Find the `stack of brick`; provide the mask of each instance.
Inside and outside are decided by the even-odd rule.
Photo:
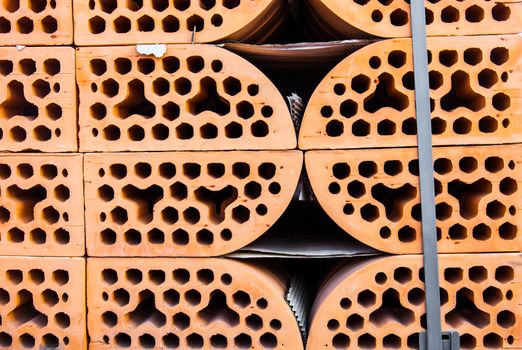
[[[438,245],[440,256],[441,297],[443,329],[459,331],[462,348],[471,349],[520,347],[522,326],[520,300],[522,242],[519,230],[522,224],[521,203],[522,160],[520,156],[522,104],[521,90],[522,41],[520,35],[504,35],[521,31],[522,6],[518,3],[432,1],[426,3],[430,87]],[[353,237],[379,250],[399,255],[350,263],[328,278],[318,295],[313,309],[308,345],[309,349],[330,348],[419,348],[418,334],[426,325],[423,284],[421,219],[413,68],[411,38],[398,38],[376,42],[352,54],[336,66],[324,79],[311,97],[305,114],[299,139],[300,148],[308,151],[305,156],[306,169],[318,201],[335,222]],[[359,1],[347,2],[317,0],[310,3],[316,14],[328,19],[329,34],[393,36],[400,37],[411,35],[408,3]],[[464,35],[493,34],[499,35],[442,38],[435,35]]]
[[[246,60],[217,46],[191,43],[230,40],[260,40],[274,31],[284,16],[282,1],[182,1],[120,2],[114,1],[74,2],[76,33],[76,73],[79,92],[79,150],[84,153],[87,266],[87,305],[89,312],[88,329],[91,349],[135,348],[282,348],[299,349],[303,346],[297,322],[285,299],[288,279],[262,267],[212,257],[235,251],[258,238],[278,219],[290,202],[297,186],[303,161],[301,152],[295,150],[297,142],[289,111],[282,96],[266,76]],[[139,46],[113,46],[124,44],[145,44],[149,42],[166,43],[155,48],[165,51],[155,55],[142,54]]]
[[[52,47],[39,45],[69,45],[73,42],[71,1],[58,0],[54,1],[4,1],[0,7],[0,163],[0,347],[12,349],[31,348],[53,348],[82,349],[87,345],[86,327],[85,284],[83,186],[82,155],[70,153],[77,151],[76,89],[75,84],[74,49],[70,47]]]

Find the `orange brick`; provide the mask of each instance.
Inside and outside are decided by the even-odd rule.
[[[197,1],[181,0],[169,1],[165,0],[120,2],[116,0],[94,0],[89,2],[81,1],[74,1],[75,37],[75,44],[80,45],[107,45],[149,43],[180,43],[226,41],[243,41],[256,42],[265,40],[277,28],[281,25],[286,14],[285,3],[277,0],[258,0],[254,1],[226,0],[221,1],[207,0]]]
[[[84,228],[82,155],[30,154],[17,155],[13,154],[0,154],[0,255],[36,255],[59,256],[82,256],[84,252]]]
[[[135,47],[80,48],[77,57],[77,78],[80,91],[80,150],[85,151],[127,151],[190,150],[277,149],[292,149],[296,147],[296,137],[288,109],[281,94],[265,75],[246,60],[226,50],[211,45],[170,45],[162,59],[138,54]]]
[[[34,150],[48,152],[77,151],[76,91],[74,74],[75,70],[73,49],[64,47],[48,48],[26,48],[19,50],[13,47],[2,47],[0,53],[0,150],[13,151]]]
[[[33,348],[38,349],[86,349],[87,338],[86,334],[85,263],[84,258],[48,258],[20,257],[0,257],[0,347],[11,349]]]
[[[88,260],[87,293],[88,297],[90,349],[145,348],[207,349],[212,348],[303,349],[301,336],[295,318],[285,299],[286,283],[266,269],[227,259],[141,259],[137,258],[119,259],[92,259]]]
[[[410,39],[394,39],[371,44],[350,55],[333,69],[316,89],[308,104],[304,117],[299,139],[299,148],[304,149],[317,149],[413,146],[417,144],[416,133],[413,63]],[[433,141],[435,145],[496,144],[522,142],[522,101],[521,97],[522,39],[519,35],[502,36],[459,37],[449,40],[445,38],[428,38]]]
[[[209,152],[90,154],[85,155],[86,223],[88,253],[93,256],[216,256],[239,249],[259,237],[277,220],[289,204],[297,186],[302,164],[302,154],[298,151],[237,152]]]
[[[63,45],[72,44],[73,40],[73,28],[72,7],[71,0],[53,0],[49,1],[23,0],[6,0],[0,6],[0,46],[17,45]]]
[[[351,37],[364,37],[370,35],[385,37],[402,37],[411,36],[410,9],[409,3],[405,1],[388,2],[384,1],[355,0],[349,1],[325,0],[311,0],[309,7],[315,22],[311,23],[312,28],[321,26],[321,34],[328,33],[332,36],[340,38]],[[516,0],[509,0],[501,2],[492,2],[488,0],[480,0],[471,2],[450,0],[425,2],[426,12],[427,35],[432,36],[465,35],[517,33],[522,31],[522,4]]]
[[[311,325],[307,346],[310,350],[335,348],[352,349],[370,348],[374,349],[418,349],[418,334],[425,326],[425,304],[422,256],[392,256],[354,262],[344,266],[325,282],[317,297],[311,313]],[[522,309],[520,304],[522,287],[522,256],[518,254],[476,254],[472,255],[441,255],[439,259],[440,269],[442,330],[458,330],[462,349],[513,349],[522,347]]]
[[[335,222],[353,237],[377,249],[392,253],[405,254],[422,252],[421,241],[421,216],[419,190],[417,150],[413,148],[398,149],[328,151],[315,151],[306,153],[305,159],[306,169],[316,196],[320,204]],[[435,187],[439,251],[444,253],[473,252],[522,251],[522,242],[518,230],[521,224],[522,212],[521,176],[522,162],[520,146],[443,147],[434,148]]]

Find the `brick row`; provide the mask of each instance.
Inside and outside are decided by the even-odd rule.
[[[301,171],[302,155],[299,151],[277,151],[235,152],[209,152],[85,154],[86,225],[87,249],[90,256],[212,256],[224,254],[240,248],[256,239],[274,223],[288,206],[295,191]]]
[[[285,300],[286,282],[267,270],[232,260],[220,259],[142,259],[138,258],[120,259],[102,259],[90,258],[88,262],[87,276],[89,317],[88,326],[92,349],[143,348],[209,349],[214,348],[298,349],[303,348],[299,330],[293,314]]]
[[[93,0],[88,2],[82,1],[74,1],[75,34],[75,43],[82,46],[91,45],[111,45],[145,43],[183,43],[224,41],[228,40],[256,42],[262,41],[272,33],[283,21],[286,13],[284,9],[285,3],[277,0],[260,0],[256,1],[236,0],[225,0],[221,1],[209,0],[194,1],[186,0],[153,0],[120,2],[116,0]]]
[[[189,150],[272,149],[293,149],[297,143],[290,115],[283,98],[276,88],[264,74],[244,59],[226,50],[211,45],[169,45],[163,58],[139,55],[134,47],[79,48],[77,55],[77,78],[80,94],[79,116],[80,122],[80,151],[114,151]]]
[[[351,263],[342,267],[324,284],[317,297],[311,313],[311,325],[307,345],[310,350],[335,348],[350,349],[419,349],[418,333],[426,327],[425,300],[422,255],[384,257]],[[522,346],[521,294],[522,272],[519,267],[522,263],[522,256],[518,254],[483,254],[479,255],[441,255],[439,259],[440,268],[442,329],[447,330],[455,329],[460,333],[461,349],[499,349],[518,348]]]
[[[357,148],[411,146],[417,145],[416,132],[413,63],[411,45],[411,39],[394,39],[382,41],[369,45],[347,57],[328,74],[316,89],[308,104],[299,137],[300,149],[339,148]],[[441,37],[428,38],[429,68],[433,140],[435,145],[514,143],[522,141],[522,101],[521,97],[522,39],[519,35],[501,36],[458,37],[451,40]]]
[[[317,200],[333,220],[348,233],[362,242],[382,251],[400,254],[421,253],[421,215],[418,172],[418,154],[415,148],[395,149],[330,151],[312,151],[305,154],[306,169]],[[522,223],[522,194],[519,188],[522,180],[520,146],[508,146],[438,147],[433,150],[434,161],[437,226],[439,251],[444,253],[473,252],[522,251],[522,242],[518,229]]]
[[[33,154],[5,154],[0,154],[0,255],[37,255],[60,256],[82,256],[85,250],[84,221],[82,155]]]
[[[0,348],[15,349],[86,349],[87,342],[86,327],[85,268],[85,260],[81,258],[58,258],[10,257],[0,257]]]
[[[76,99],[74,49],[65,47],[47,48],[26,48],[19,50],[14,47],[1,47],[0,55],[0,151],[17,151],[30,150],[50,152],[77,151],[77,142]]]
[[[327,33],[331,36],[339,38],[372,36],[387,37],[404,37],[411,36],[410,5],[408,1],[381,1],[359,0],[346,1],[328,0],[310,0],[308,8],[312,19],[311,28],[317,27],[321,28],[320,35]],[[494,2],[487,0],[470,1],[454,0],[426,1],[426,27],[428,36],[498,34],[522,32],[522,4],[516,0],[509,0],[501,2]]]
[[[72,44],[73,40],[73,25],[72,4],[72,0],[7,0],[0,3],[0,46],[5,45],[65,45]]]

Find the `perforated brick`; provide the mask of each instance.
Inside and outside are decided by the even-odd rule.
[[[114,0],[94,0],[89,2],[83,1],[74,1],[75,35],[75,42],[79,45],[106,45],[148,43],[180,43],[226,41],[230,40],[255,42],[262,41],[274,31],[282,22],[286,12],[284,8],[285,3],[277,0],[225,0],[221,1],[209,0],[194,1],[186,0],[156,0],[144,1],[132,0],[125,2]]]
[[[335,67],[320,84],[311,98],[305,113],[298,144],[302,149],[413,146],[417,144],[416,131],[413,64],[410,39],[396,39],[374,43],[352,54]],[[522,37],[518,36],[492,36],[447,38],[428,38],[431,109],[433,140],[434,145],[515,143],[522,141],[522,103],[521,97]]]
[[[85,279],[85,262],[83,258],[57,258],[9,257],[0,257],[0,349],[86,349],[87,338],[86,334]]]
[[[302,156],[299,151],[261,152],[209,152],[90,154],[85,155],[86,218],[87,248],[90,256],[212,256],[224,254],[240,248],[256,239],[274,223],[288,206],[295,191],[301,170]]]
[[[137,258],[121,259],[88,259],[88,297],[90,349],[138,348],[195,349],[237,348],[274,349],[302,349],[303,345],[297,323],[290,308],[285,300],[286,283],[266,269],[227,259],[141,259]]]
[[[421,215],[419,189],[417,149],[404,149],[356,150],[342,151],[315,151],[306,153],[306,168],[315,194],[320,204],[338,225],[355,238],[377,249],[388,252],[402,254],[422,252],[421,243]],[[479,146],[469,147],[433,148],[434,157],[437,227],[440,253],[518,251],[522,250],[519,229],[522,217],[520,183],[522,179],[520,146]]]
[[[282,96],[266,76],[247,61],[236,55],[218,47],[207,45],[170,45],[162,59],[138,54],[135,47],[80,48],[77,57],[78,74],[77,78],[80,89],[80,149],[86,151],[99,151],[198,150],[263,149],[291,149],[296,147],[296,138],[288,109]]]
[[[19,155],[11,154],[0,154],[0,255],[17,255],[80,256],[84,255],[84,224],[82,155],[30,154]]]
[[[419,349],[418,334],[426,325],[422,255],[383,257],[346,265],[324,284],[311,311],[311,326],[306,349]],[[441,255],[439,259],[440,269],[442,330],[458,330],[462,349],[514,349],[522,346],[521,294],[522,272],[519,267],[522,262],[521,254],[476,254],[472,255]]]
[[[370,35],[385,37],[404,37],[411,36],[410,5],[409,1],[381,1],[359,0],[344,1],[330,0],[310,0],[310,8],[315,22],[313,26],[321,26],[322,34],[329,33],[335,37],[362,37]],[[454,0],[426,1],[426,28],[428,36],[467,35],[514,33],[522,32],[522,4],[516,0],[510,0],[499,2],[494,2],[487,0],[470,1]]]
[[[75,69],[73,49],[64,47],[42,48],[26,48],[19,50],[13,47],[2,47],[0,51],[0,151],[14,151],[33,150],[49,152],[77,151],[76,91],[74,73]]]
[[[0,5],[0,45],[66,45],[73,43],[73,30],[72,7],[71,0],[5,0]]]

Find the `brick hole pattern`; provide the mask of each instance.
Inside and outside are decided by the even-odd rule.
[[[148,260],[135,258],[124,261],[113,259],[88,259],[88,287],[89,332],[92,346],[99,349],[112,348],[154,348],[179,349],[252,348],[271,349],[280,348],[303,349],[295,317],[284,299],[284,288],[280,281],[263,270],[230,260],[206,259],[164,259]]]
[[[83,258],[52,258],[0,257],[0,348],[25,349],[55,348],[66,349],[76,349],[85,348],[86,339],[85,288],[85,271]]]
[[[516,1],[508,1],[500,3],[491,2],[487,0],[475,1],[431,0],[426,2],[426,16],[427,34],[431,36],[516,33],[521,31],[522,6]],[[349,1],[349,4],[338,2],[334,0],[314,0],[312,3],[316,11],[323,16],[323,20],[334,24],[335,30],[345,34],[356,34],[360,35],[364,32],[373,35],[383,37],[402,37],[411,36],[409,1],[381,1],[359,0]],[[339,19],[334,22],[333,17]]]
[[[253,3],[243,0],[225,0],[221,1],[209,0],[198,1],[182,0],[169,1],[165,0],[151,0],[141,1],[133,0],[121,3],[116,0],[91,0],[84,2],[79,1],[74,3],[76,24],[76,42],[82,45],[91,45],[132,44],[152,41],[156,42],[159,36],[161,42],[170,43],[208,42],[225,39],[242,40],[262,30],[268,30],[269,26],[264,27],[265,21],[272,17],[279,18],[283,11],[281,3],[271,0],[263,0]]]
[[[396,39],[372,44],[352,54],[333,69],[314,92],[305,114],[299,142],[301,148],[350,148],[412,146],[417,144],[416,133],[413,63],[411,53],[411,41],[407,39]],[[518,36],[490,37],[460,37],[448,43],[444,38],[428,38],[430,89],[433,141],[435,145],[466,144],[488,144],[522,141],[522,127],[518,117],[521,113],[519,78],[517,72],[521,64],[522,39]]]
[[[0,5],[0,45],[56,45],[71,44],[73,40],[72,17],[72,9],[71,0],[14,0],[10,1],[3,1]]]
[[[419,349],[418,332],[426,327],[425,302],[422,255],[386,257],[353,266],[345,266],[336,275],[336,282],[328,282],[320,293],[313,308],[311,328],[307,349],[337,348],[348,349]],[[443,255],[439,258],[441,279],[441,309],[443,329],[455,329],[460,333],[461,349],[510,348],[520,346],[521,308],[519,304],[521,276],[518,267],[522,261],[520,255],[510,254],[500,254],[464,255]]]
[[[373,247],[387,252],[403,254],[421,252],[421,215],[419,193],[417,150],[413,149],[382,150],[319,151],[306,153],[306,165],[312,186],[320,204],[335,221],[347,232],[359,240]],[[521,218],[520,167],[519,146],[479,146],[472,147],[434,148],[435,190],[436,198],[437,230],[440,252],[451,253],[462,252],[521,251],[519,227]]]
[[[0,255],[40,255],[63,256],[82,256],[84,252],[84,228],[82,170],[82,155],[29,154],[25,155],[1,154],[0,162]]]
[[[150,255],[203,256],[224,254],[236,250],[257,238],[275,222],[287,207],[295,190],[301,169],[302,155],[297,151],[266,152],[211,152],[198,154],[192,153],[143,153],[104,155],[91,154],[85,155],[86,217],[87,247],[89,254],[94,256],[117,255],[146,256]]]
[[[78,51],[78,82],[80,89],[80,149],[88,151],[202,150],[239,149],[288,149],[296,147],[296,140],[289,112],[282,97],[276,88],[260,71],[240,57],[223,49],[204,45],[172,45],[161,59],[138,55],[133,47],[83,48]],[[236,72],[245,72],[241,76]]]
[[[9,48],[5,47],[0,49],[0,117],[2,121],[0,127],[0,150],[11,151],[36,150],[50,152],[77,151],[76,112],[76,92],[74,74],[74,50],[70,48],[25,48],[20,51],[13,47]]]

